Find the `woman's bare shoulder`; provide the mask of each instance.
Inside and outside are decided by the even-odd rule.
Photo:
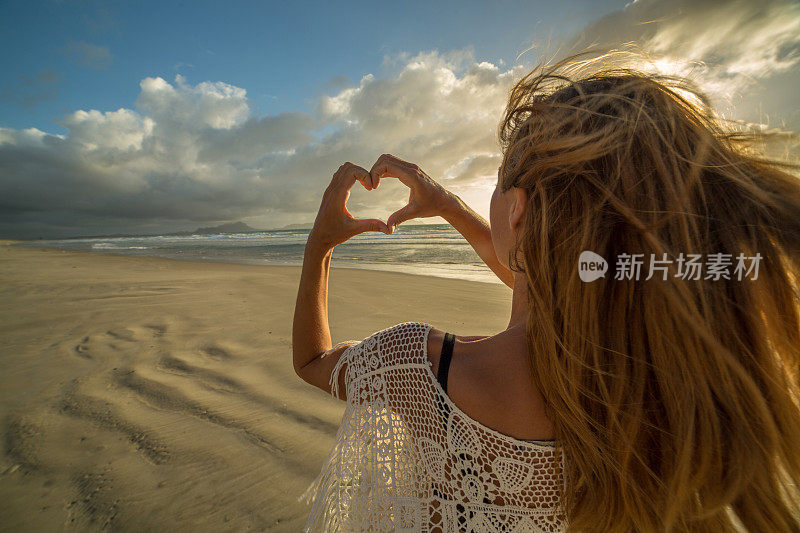
[[[434,373],[438,373],[438,364],[444,341],[445,331],[439,329],[431,326],[427,339],[427,356],[432,365],[432,369]],[[487,336],[456,336],[456,340],[460,342],[466,342],[479,340],[487,338]]]
[[[499,432],[521,439],[548,440],[553,438],[553,427],[544,409],[543,400],[530,379],[527,368],[526,345],[517,339],[502,338],[487,336],[456,336],[457,344],[450,365],[447,394],[453,403],[474,420]],[[438,376],[438,367],[445,331],[431,327],[427,341],[427,355],[434,373]],[[489,339],[485,342],[469,343]]]

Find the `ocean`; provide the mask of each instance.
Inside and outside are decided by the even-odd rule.
[[[162,257],[171,259],[265,265],[302,266],[303,254],[309,231],[296,229],[240,233],[111,237],[79,238],[26,241],[20,245],[121,255]],[[495,274],[486,266],[468,242],[449,224],[399,225],[391,236],[372,231],[363,233],[334,248],[331,268],[339,267],[391,271],[502,284]]]

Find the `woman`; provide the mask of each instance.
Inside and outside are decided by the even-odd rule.
[[[414,165],[385,154],[369,170],[345,163],[331,181],[308,240],[294,323],[294,368],[304,380],[349,403],[333,451],[312,488],[315,504],[306,526],[345,530],[470,531],[733,531],[742,525],[751,531],[800,531],[797,484],[800,479],[800,317],[797,273],[800,254],[800,188],[795,165],[767,159],[752,149],[749,136],[722,129],[703,93],[688,81],[590,61],[577,62],[574,55],[553,65],[537,67],[513,87],[499,131],[504,154],[491,202],[490,225]],[[490,337],[452,337],[426,323],[400,323],[362,340],[331,345],[326,310],[327,275],[333,247],[364,230],[391,233],[391,227],[408,219],[440,215],[449,220],[514,294],[509,328]],[[387,222],[353,219],[343,205],[355,180],[370,190],[389,175],[411,187],[410,205]],[[469,403],[471,416],[458,407]]]

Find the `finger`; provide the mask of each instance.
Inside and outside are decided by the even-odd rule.
[[[390,154],[382,154],[373,166],[370,172],[373,178],[379,178],[393,173],[398,175],[393,177],[400,177],[400,175],[412,175],[417,166],[395,157]]]
[[[387,221],[387,225],[393,230],[396,226],[408,220],[415,218],[412,206],[407,204],[406,206],[395,212],[391,214]]]
[[[377,186],[381,178],[386,177],[395,177],[410,188],[416,180],[418,167],[417,166],[394,157],[389,154],[382,154],[372,167],[370,172],[374,185]]]
[[[369,231],[378,231],[389,235],[391,231],[388,225],[379,219],[353,219],[356,226],[357,234]]]
[[[396,156],[386,153],[388,154],[382,154],[382,155],[400,165],[412,168],[416,168],[416,165],[408,161],[406,161]]]
[[[341,166],[334,175],[333,184],[334,193],[338,198],[346,197],[355,182],[360,181],[365,188],[369,189],[371,185],[371,178],[369,172],[362,167],[347,162]]]
[[[348,162],[342,164],[334,174],[331,182],[334,187],[352,187],[355,180],[359,180],[365,187],[370,184],[369,177],[369,172],[365,169],[348,161]]]

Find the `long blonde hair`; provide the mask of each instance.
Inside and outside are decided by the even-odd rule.
[[[603,58],[578,61],[576,54],[553,64],[541,64],[514,85],[498,132],[504,152],[500,174],[501,191],[520,186],[529,190],[529,202],[519,239],[509,255],[509,265],[526,276],[530,308],[527,334],[532,378],[544,398],[567,464],[562,501],[570,528],[581,531],[734,531],[739,522],[751,531],[799,531],[797,483],[800,477],[800,383],[799,379],[800,319],[797,272],[800,255],[800,165],[766,157],[756,149],[758,134],[727,127],[713,113],[709,99],[693,81],[604,62]],[[681,254],[699,254],[707,267],[712,254],[730,254],[729,279],[702,269],[698,280],[679,271]],[[595,282],[580,281],[578,256],[588,249],[608,260],[609,272]],[[615,262],[624,254],[645,254],[638,280]],[[745,278],[734,271],[740,252],[750,270]],[[669,268],[646,279],[652,258]]]

